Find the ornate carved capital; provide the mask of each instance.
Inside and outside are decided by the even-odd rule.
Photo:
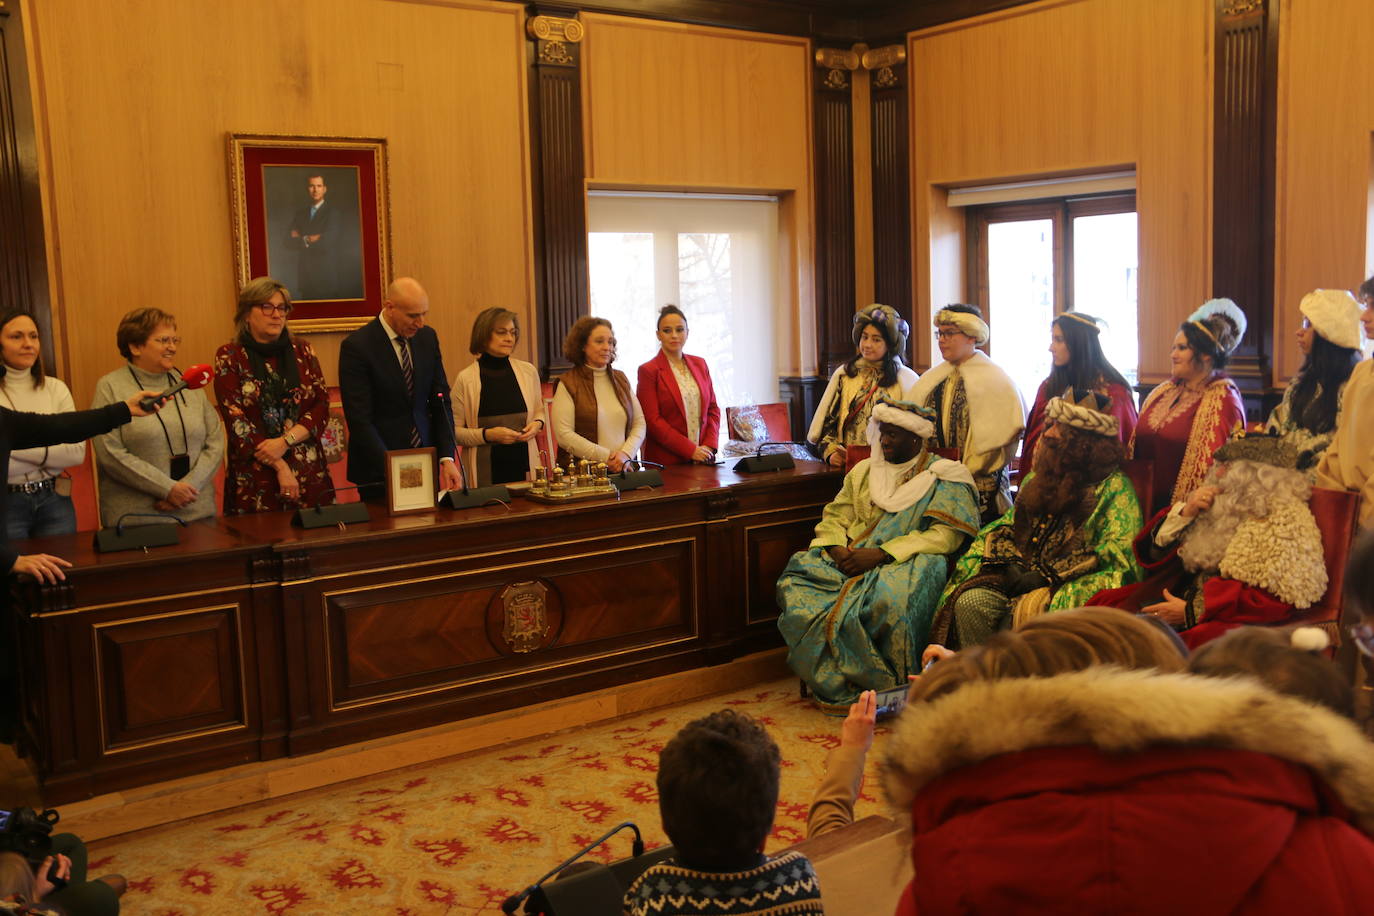
[[[536,59],[539,64],[562,67],[577,67],[577,56],[569,46],[581,42],[585,33],[584,27],[578,20],[544,15],[535,15],[526,20],[527,35],[536,41]]]
[[[528,36],[536,40],[563,43],[579,43],[585,35],[585,29],[578,20],[541,15],[536,15],[527,20],[526,27]]]
[[[855,51],[838,49],[820,48],[815,51],[815,59],[817,66],[823,69],[846,71],[857,70],[861,64],[860,57]]]
[[[889,70],[894,67],[904,65],[907,55],[906,48],[902,45],[891,45],[865,51],[861,58],[861,64],[865,69],[878,71]]]
[[[1222,9],[1222,16],[1227,17],[1238,17],[1257,12],[1262,13],[1265,5],[1264,0],[1225,0]]]

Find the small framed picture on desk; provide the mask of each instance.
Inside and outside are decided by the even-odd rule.
[[[437,494],[436,451],[434,447],[386,451],[386,473],[388,514],[394,516],[433,511],[436,506]]]

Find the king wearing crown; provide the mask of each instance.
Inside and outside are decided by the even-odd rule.
[[[1135,550],[1148,575],[1144,582],[1095,594],[1088,603],[1116,607],[1153,616],[1173,627],[1190,647],[1195,647],[1239,625],[1282,625],[1321,599],[1328,583],[1320,532],[1308,504],[1311,486],[1304,471],[1312,457],[1276,435],[1239,433],[1215,452],[1213,465],[1202,483],[1184,499],[1159,512],[1136,538]]]
[[[794,554],[778,581],[779,627],[789,647],[788,664],[811,688],[821,708],[842,715],[862,691],[904,685],[909,674],[917,673],[936,603],[947,576],[947,556],[956,554],[979,527],[973,476],[963,464],[933,455],[925,445],[934,432],[933,412],[916,404],[882,397],[873,409],[867,432],[873,452],[846,475],[840,494],[825,508],[809,549]]]
[[[1069,389],[1046,405],[1047,424],[1035,454],[1032,474],[1028,476],[1012,509],[981,529],[954,569],[931,633],[932,641],[955,649],[981,643],[999,630],[1018,625],[1041,613],[1082,606],[1088,597],[1101,590],[1136,581],[1140,571],[1131,554],[1131,543],[1141,525],[1141,512],[1131,483],[1121,470],[1125,452],[1118,437],[1119,425],[1107,398],[1094,392]]]

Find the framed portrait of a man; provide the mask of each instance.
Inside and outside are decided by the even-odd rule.
[[[360,326],[380,311],[383,292],[390,279],[389,211],[386,143],[383,139],[303,137],[247,134],[229,134],[229,154],[233,239],[237,280],[241,289],[252,278],[268,274],[290,290],[294,307],[292,326],[301,331],[350,330]]]

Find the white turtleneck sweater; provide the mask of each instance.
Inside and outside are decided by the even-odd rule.
[[[551,415],[558,445],[577,457],[598,461],[607,461],[612,453],[618,451],[633,458],[644,440],[646,421],[638,400],[632,394],[631,405],[634,413],[629,436],[625,436],[626,416],[607,369],[590,367],[593,375],[598,411],[598,442],[592,442],[578,435],[574,429],[575,411],[572,397],[563,385],[559,385],[553,399]]]
[[[16,411],[49,414],[75,411],[73,399],[69,389],[61,380],[50,376],[45,378],[42,386],[35,389],[30,371],[5,366],[4,387],[0,391],[0,405]],[[57,476],[64,469],[81,464],[85,457],[85,443],[74,443],[11,451],[7,482],[14,484],[39,481]]]

